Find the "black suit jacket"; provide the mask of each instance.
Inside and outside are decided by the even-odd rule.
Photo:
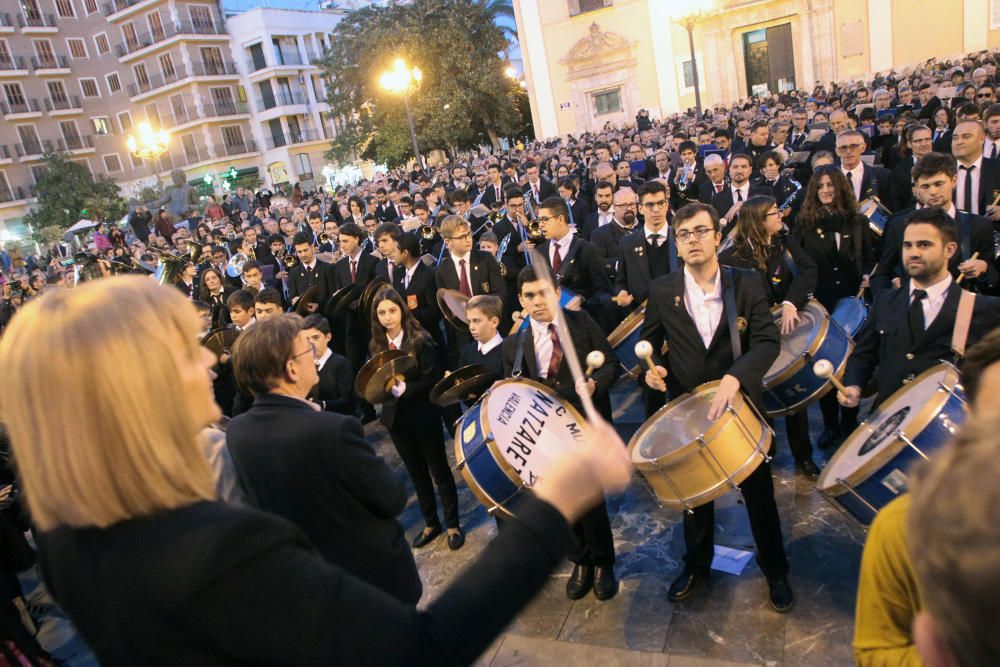
[[[740,251],[733,245],[719,255],[719,263],[726,265],[756,271],[761,278],[764,291],[770,305],[776,305],[788,301],[798,308],[802,308],[815,290],[817,281],[817,267],[815,263],[797,243],[792,242],[786,237],[780,237],[772,244],[767,257],[766,268],[760,269],[755,260],[748,251]],[[793,275],[792,267],[788,260],[789,254],[794,264],[797,275]]]
[[[368,252],[362,251],[358,258],[355,284],[365,286],[374,278],[378,260]],[[333,291],[336,291],[348,285],[352,284],[349,257],[343,257],[333,265]],[[370,322],[362,322],[359,312],[355,308],[347,319],[347,335],[361,335],[356,332],[364,331],[370,328]]]
[[[912,177],[911,173],[914,165],[914,157],[911,155],[899,161],[892,170],[893,178],[893,204],[891,208],[894,211],[900,211],[915,206],[915,201],[912,189]]]
[[[939,313],[920,337],[915,341],[911,339],[907,313],[910,303],[909,284],[908,280],[898,289],[885,290],[877,294],[866,321],[857,338],[855,350],[849,358],[844,379],[845,386],[865,386],[871,377],[875,377],[880,401],[884,400],[901,387],[905,379],[913,377],[941,361],[955,361],[951,346],[954,323],[962,288],[953,281]],[[972,345],[997,325],[1000,314],[1000,299],[977,294],[966,349]]]
[[[250,410],[232,420],[227,428],[227,444],[243,487],[254,506],[287,518],[303,530],[324,558],[411,605],[419,599],[422,588],[410,549],[397,518],[407,504],[406,490],[394,473],[365,440],[362,425],[354,418],[317,410],[294,398],[266,393],[258,396]]]
[[[736,309],[747,325],[739,332],[743,355],[734,361],[725,307],[710,345],[707,350],[685,305],[685,274],[681,269],[651,282],[649,299],[641,332],[642,339],[650,342],[654,351],[655,362],[668,368],[666,383],[669,397],[677,397],[703,383],[720,379],[727,374],[737,377],[743,391],[758,407],[763,405],[762,379],[780,352],[779,333],[758,276],[755,272],[733,268]],[[664,341],[670,344],[665,359],[660,353]],[[728,279],[723,271],[722,288],[726,289]]]
[[[568,249],[563,249],[559,271],[554,272],[559,276],[560,285],[585,298],[584,307],[591,309],[608,302],[612,285],[603,262],[595,247],[591,243],[574,234]],[[551,269],[550,247],[551,242],[547,240],[538,246],[537,250],[545,259]]]
[[[727,185],[721,192],[713,195],[711,204],[716,209],[720,216],[725,216],[734,205],[734,198],[731,185]],[[773,196],[773,192],[771,188],[766,186],[757,185],[750,183],[748,193],[748,198],[759,195]]]
[[[572,223],[580,233],[591,213],[590,207],[585,199],[578,197],[570,207]],[[584,238],[590,239],[585,236]]]
[[[393,205],[391,201],[386,201],[385,204],[379,204],[377,205],[374,213],[379,222],[389,222],[399,218],[399,213],[397,208]]]
[[[470,287],[473,295],[486,294],[491,294],[503,299],[507,297],[505,281],[499,269],[499,264],[494,256],[490,254],[476,249],[472,249],[469,256],[469,271],[471,282]],[[447,255],[438,265],[435,271],[435,282],[436,288],[460,289],[460,280],[455,262]],[[511,245],[516,245],[512,238]]]
[[[634,227],[626,230],[614,221],[596,229],[592,234],[590,240],[596,249],[603,262],[609,278],[613,281],[617,278],[617,267],[621,254],[620,244],[625,237],[634,231]]]
[[[405,335],[400,349],[413,355],[418,360],[418,366],[405,375],[406,392],[398,398],[390,396],[382,403],[381,422],[391,431],[396,428],[405,428],[418,425],[431,426],[436,425],[440,429],[441,412],[439,407],[429,401],[430,390],[443,377],[444,369],[439,352],[432,339],[426,337],[415,343]]]
[[[436,299],[436,289],[434,270],[422,261],[418,261],[408,287],[404,287],[406,270],[401,265],[395,272],[393,286],[403,298],[411,312],[425,329],[439,342],[441,313],[438,307]]]
[[[706,180],[699,185],[698,192],[698,201],[707,204],[712,204],[713,200],[716,195],[715,188],[715,184],[710,180]],[[723,191],[729,187],[728,180],[724,183]]]
[[[590,351],[598,350],[605,354],[605,363],[591,374],[597,385],[593,397],[594,406],[607,421],[612,422],[612,414],[609,390],[623,370],[605,334],[598,325],[586,312],[562,310],[582,369],[586,369],[586,357]],[[555,377],[542,380],[538,369],[531,327],[526,331],[507,337],[503,344],[503,364],[505,377],[511,377],[514,371],[517,350],[520,345],[523,349],[521,372],[523,377],[539,381],[551,387],[556,393],[583,413],[582,402],[577,394],[568,362],[564,358]]]
[[[537,209],[539,204],[547,198],[551,196],[557,196],[557,191],[552,182],[540,176],[539,185],[539,196],[537,200],[534,199],[533,190],[530,183],[526,183],[522,188],[525,198],[532,198],[532,207]]]
[[[310,398],[322,406],[323,410],[353,416],[354,412],[355,399],[353,383],[354,379],[350,364],[345,357],[331,351],[331,355],[318,371],[319,381],[310,394]]]
[[[488,351],[485,355],[479,352],[479,343],[476,341],[472,341],[461,348],[459,355],[458,368],[471,365],[483,365],[490,369],[496,376],[499,379],[504,377],[503,360],[503,343],[500,344]]]
[[[935,130],[931,136],[934,137],[932,147],[933,151],[950,155],[952,150],[952,143],[953,131],[949,129],[939,134]]]
[[[649,296],[649,286],[652,279],[650,269],[647,244],[644,226],[638,226],[635,230],[622,239],[619,246],[620,255],[614,289],[615,295],[623,289],[633,297],[633,304],[638,305]],[[661,267],[661,276],[668,274],[683,267],[683,262],[677,254],[675,245],[673,264]],[[660,231],[673,237],[673,230],[669,223]]]
[[[506,186],[506,182],[501,182],[499,197],[492,183],[487,183],[484,189],[483,196],[480,203],[491,208],[498,208],[506,201],[504,191],[504,187]],[[473,202],[475,201],[475,197],[473,197]]]
[[[1000,159],[995,159],[983,158],[982,163],[982,172],[980,176],[979,199],[979,209],[984,215],[988,206],[992,205],[994,200],[1000,192]]]
[[[596,208],[589,212],[582,224],[577,223],[577,229],[580,236],[589,241],[593,241],[593,236],[596,231],[602,227],[599,225],[600,217],[600,211]],[[612,223],[608,223],[604,226],[608,226]]]
[[[300,264],[290,270],[288,276],[289,298],[293,300],[303,295],[306,290],[314,285],[319,285],[319,302],[322,307],[333,291],[332,286],[334,281],[331,273],[332,265],[317,259],[312,271],[307,271],[304,265]]]
[[[832,311],[838,299],[857,294],[862,277],[871,270],[875,262],[872,233],[866,218],[859,214],[847,223],[842,224],[839,217],[829,217],[810,229],[797,225],[793,231],[792,242],[800,245],[817,266],[818,276],[815,297],[828,311]],[[841,244],[837,246],[836,233],[842,229]]]
[[[893,210],[895,199],[893,184],[893,173],[884,167],[872,166],[865,164],[861,187],[861,201],[876,195],[888,209]]]

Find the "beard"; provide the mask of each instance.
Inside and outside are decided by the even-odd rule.
[[[635,214],[631,210],[627,210],[623,216],[622,222],[625,227],[631,227],[635,225],[637,219]]]
[[[602,202],[598,204],[598,207],[601,212],[606,212],[610,209],[611,205],[611,203]]]

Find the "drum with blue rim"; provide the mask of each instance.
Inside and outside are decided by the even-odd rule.
[[[960,380],[960,373],[953,365],[942,363],[925,371],[889,397],[848,437],[827,464],[817,482],[817,490],[863,525],[869,525],[882,507],[907,490],[909,470],[913,464],[931,457],[952,438],[967,417],[968,410]]]
[[[856,338],[868,316],[868,305],[862,297],[852,296],[839,299],[830,315],[832,320],[842,327],[852,339]]]
[[[585,420],[570,404],[545,385],[529,379],[511,378],[496,382],[458,422],[455,435],[455,454],[458,468],[468,487],[490,512],[512,515],[511,503],[520,494],[535,485],[555,459],[564,453],[572,450],[582,441],[588,428]]]
[[[641,372],[640,361],[634,350],[635,346],[640,340],[641,329],[645,314],[646,306],[644,301],[637,309],[632,312],[611,332],[608,339],[618,358],[621,365],[624,369],[627,377],[637,380]]]
[[[876,196],[862,201],[859,205],[859,211],[868,219],[871,230],[878,236],[882,236],[891,213],[880,201]]]

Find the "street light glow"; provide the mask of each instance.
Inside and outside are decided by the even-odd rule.
[[[149,123],[144,121],[137,126],[137,134],[129,134],[126,139],[126,145],[130,153],[142,159],[155,159],[167,151],[170,138],[169,134],[165,129],[154,130]]]
[[[708,16],[716,11],[716,4],[715,0],[686,0],[671,2],[670,13],[671,19],[678,23],[685,24],[689,22],[696,22]]]
[[[397,58],[393,64],[393,68],[385,71],[379,78],[379,82],[381,87],[389,92],[398,94],[405,91],[410,87],[411,83],[419,83],[422,79],[422,72],[417,66],[409,69],[401,58]]]
[[[505,70],[506,76],[513,79],[517,77],[517,73],[516,69],[512,66],[508,66]]]

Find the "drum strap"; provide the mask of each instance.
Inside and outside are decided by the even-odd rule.
[[[735,282],[733,269],[727,266],[722,266],[722,271],[724,272],[725,284],[723,291],[723,300],[727,318],[727,322],[732,347],[733,361],[737,360],[742,355],[742,347],[737,322],[737,315],[735,293]]]
[[[799,271],[792,254],[786,245],[784,248],[784,260],[793,279],[798,277]]]
[[[524,352],[524,346],[527,336],[530,331],[530,327],[522,330],[518,333],[518,339],[512,373],[512,377],[519,377],[522,375],[522,371]]]
[[[959,242],[963,260],[967,260],[972,256],[971,243],[971,230],[972,224],[967,214],[959,212],[957,222],[959,229]]]
[[[958,358],[963,358],[965,354],[965,349],[970,328],[974,308],[975,294],[967,290],[962,289],[953,328],[951,346],[954,353]]]

